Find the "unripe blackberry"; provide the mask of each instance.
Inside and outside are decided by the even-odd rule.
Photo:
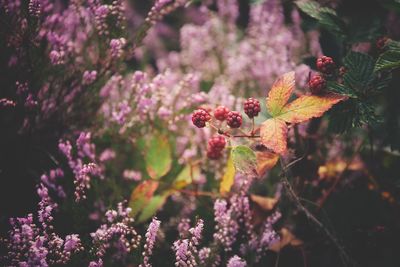
[[[312,77],[308,83],[311,93],[315,95],[322,93],[326,86],[326,80],[320,75],[314,75],[316,76]]]
[[[242,124],[242,117],[240,113],[236,111],[231,111],[228,113],[227,122],[228,126],[230,126],[232,128],[239,128]]]
[[[214,117],[218,120],[222,121],[226,120],[227,117],[230,110],[227,107],[223,106],[218,106],[214,111]]]
[[[317,68],[320,72],[325,74],[329,74],[333,73],[336,67],[336,65],[331,57],[325,56],[323,56],[318,58],[316,63],[317,67]]]
[[[212,150],[216,150],[221,151],[225,148],[226,142],[225,138],[223,136],[219,135],[216,135],[209,139],[208,143],[208,147],[212,149]]]
[[[204,109],[198,109],[194,111],[192,115],[192,122],[196,127],[201,128],[205,127],[207,121],[211,120],[211,117],[209,113]]]
[[[261,110],[260,103],[257,99],[253,98],[248,98],[244,103],[244,111],[250,119],[251,118],[256,117]]]

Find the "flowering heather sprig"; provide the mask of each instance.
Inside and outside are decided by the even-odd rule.
[[[79,201],[78,202],[83,199],[86,199],[86,193],[85,195],[86,190],[90,188],[90,177],[91,175],[95,176],[99,176],[101,172],[100,168],[95,164],[94,163],[90,163],[88,164],[84,164],[77,174],[76,173],[74,182],[75,186],[75,193],[76,201]]]
[[[90,234],[93,240],[94,252],[100,259],[104,257],[108,249],[113,246],[118,248],[120,254],[126,254],[135,249],[139,246],[141,238],[136,231],[133,226],[134,219],[130,217],[131,208],[125,208],[123,203],[119,203],[117,210],[110,210],[106,212],[107,222],[99,227],[96,232]]]
[[[195,245],[196,246],[198,245],[201,239],[202,235],[203,227],[204,227],[204,223],[202,219],[199,219],[195,227],[189,229],[189,233],[191,234],[191,243]]]
[[[100,166],[95,162],[95,145],[91,141],[91,132],[81,132],[78,137],[76,141],[77,157],[74,157],[72,153],[72,145],[68,140],[64,141],[60,140],[58,145],[59,149],[64,155],[68,161],[68,163],[74,174],[75,178],[74,181],[76,202],[86,198],[86,190],[90,188],[90,184],[91,176],[97,176],[102,177],[102,170]],[[91,162],[85,164],[83,163],[85,158],[88,158]]]
[[[142,253],[143,257],[143,263],[138,267],[149,267],[153,266],[149,263],[150,257],[152,254],[157,235],[160,225],[161,222],[155,218],[153,218],[153,219],[149,226],[145,236],[146,236],[146,242],[144,246],[144,252]]]
[[[166,15],[170,13],[179,7],[184,5],[187,1],[188,0],[156,0],[153,6],[149,12],[145,20],[148,23],[150,23],[150,25],[154,25],[157,21],[159,21]]]
[[[55,65],[59,65],[64,64],[64,60],[65,52],[61,50],[60,51],[54,50],[52,50],[49,55],[50,60],[51,64]]]
[[[196,263],[195,257],[191,251],[190,248],[189,241],[188,239],[184,239],[182,240],[178,240],[174,242],[173,247],[175,254],[176,261],[175,262],[175,266],[180,267],[197,266]]]
[[[201,239],[203,229],[204,225],[203,220],[199,219],[196,224],[196,226],[189,229],[190,237],[186,239],[181,239],[174,242],[173,248],[175,252],[176,261],[174,266],[180,266],[184,267],[191,266],[197,266],[196,258],[198,255],[197,247]],[[182,236],[185,234],[181,235]]]
[[[246,266],[246,262],[238,256],[236,255],[234,255],[234,256],[230,258],[228,262],[227,267],[244,267]]]
[[[117,107],[112,111],[112,117],[113,121],[117,122],[118,124],[122,125],[126,122],[127,116],[131,113],[132,109],[131,108],[126,100],[122,101],[123,102],[118,103]]]
[[[11,266],[50,266],[58,264],[65,264],[70,260],[71,256],[83,250],[79,236],[77,234],[67,235],[64,240],[56,234],[51,223],[53,219],[52,213],[57,206],[52,200],[48,194],[48,190],[42,183],[38,189],[38,193],[40,200],[38,207],[38,226],[34,222],[33,214],[28,214],[27,217],[10,219],[10,223],[12,228],[9,232],[9,239],[0,240],[6,244],[7,253],[4,259]]]
[[[244,243],[241,249],[242,249],[242,253],[246,253],[246,250],[252,251],[256,251],[256,256],[255,261],[258,262],[264,254],[269,247],[274,243],[280,240],[280,238],[276,231],[273,229],[273,225],[281,218],[281,214],[278,210],[269,216],[261,228],[260,233],[252,236],[248,243],[248,248]]]
[[[95,6],[92,6],[92,9],[94,13],[95,25],[96,29],[100,35],[108,35],[109,33],[109,31],[108,26],[106,21],[107,17],[110,12],[110,6],[108,5],[99,5]]]
[[[13,101],[5,98],[1,98],[3,99],[0,99],[0,108],[5,107],[15,107],[16,105],[17,104]]]
[[[238,232],[239,228],[237,221],[233,218],[232,209],[228,209],[226,200],[221,199],[217,199],[214,204],[214,217],[217,224],[216,227],[216,231],[214,234],[214,238],[217,242],[221,243],[225,250],[226,251],[230,251],[234,242],[236,241],[236,236]]]
[[[117,59],[122,57],[124,51],[123,50],[123,49],[126,44],[126,39],[124,38],[120,38],[118,39],[112,39],[110,42],[110,53],[112,58]]]
[[[92,83],[96,80],[97,76],[97,71],[93,70],[91,71],[87,70],[83,73],[83,76],[82,80],[83,84],[84,84],[88,85]]]
[[[34,17],[39,17],[41,13],[41,4],[40,0],[30,0],[29,3],[28,7],[29,11],[29,14]]]
[[[182,238],[187,237],[189,232],[190,226],[190,219],[188,218],[182,218],[179,223],[177,228],[178,230],[179,236]]]
[[[95,146],[92,142],[91,139],[91,133],[89,132],[81,132],[78,137],[76,141],[77,151],[78,149],[78,156],[82,158],[84,157],[88,157],[90,160],[94,161],[95,159]]]
[[[211,249],[209,247],[205,247],[201,249],[200,249],[198,254],[199,260],[199,264],[200,264],[204,265],[206,262],[210,257],[211,253]]]

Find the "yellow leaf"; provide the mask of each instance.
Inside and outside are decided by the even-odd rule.
[[[224,176],[222,178],[220,185],[220,193],[223,194],[229,193],[234,182],[235,173],[236,173],[233,161],[232,156],[230,156],[227,162],[227,166],[226,167]]]
[[[294,89],[295,81],[295,72],[289,72],[278,78],[273,85],[267,97],[266,104],[268,111],[272,116],[276,116],[280,113],[282,109],[289,99]]]
[[[287,133],[288,129],[286,123],[280,119],[272,118],[265,121],[261,126],[260,131],[261,141],[263,145],[270,149],[274,152],[278,154],[285,154],[287,150]]]
[[[273,243],[269,248],[271,250],[275,252],[278,252],[283,248],[288,245],[295,246],[299,246],[303,244],[303,240],[302,242],[301,240],[296,238],[287,228],[282,228],[280,232],[281,239],[277,242]]]
[[[356,171],[361,169],[364,168],[364,164],[362,162],[359,158],[356,158],[349,164],[345,161],[341,159],[333,160],[329,161],[324,165],[320,166],[318,170],[319,177],[322,179],[327,179],[336,177],[340,175],[345,169],[350,170]]]
[[[261,208],[266,211],[270,211],[274,208],[278,201],[278,199],[274,198],[260,196],[252,194],[250,196],[251,200],[255,203]]]
[[[298,123],[306,121],[316,117],[320,117],[335,104],[347,98],[346,97],[334,94],[331,94],[322,96],[310,95],[304,95],[296,99],[287,105],[282,109],[280,114],[276,117],[289,123]]]
[[[176,189],[181,189],[192,183],[195,179],[199,177],[200,173],[200,169],[198,165],[187,165],[179,174],[173,183],[173,188]]]
[[[257,172],[260,177],[264,175],[265,175],[266,171],[267,171],[273,168],[276,164],[279,158],[279,155],[275,153],[268,151],[258,151],[256,152],[257,164]]]

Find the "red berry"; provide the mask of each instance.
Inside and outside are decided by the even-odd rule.
[[[325,56],[321,56],[323,57],[318,58],[316,64],[319,71],[325,74],[330,74],[335,70],[336,66],[336,65],[331,57]]]
[[[232,128],[239,128],[241,126],[242,122],[242,117],[240,113],[236,111],[231,111],[228,113],[227,122],[228,126],[230,126]]]
[[[308,83],[311,92],[316,95],[319,94],[325,89],[326,85],[326,80],[320,75],[314,75],[316,76],[312,77]]]
[[[214,111],[214,116],[217,120],[224,121],[227,117],[228,116],[229,110],[227,107],[223,106],[218,106]]]
[[[261,110],[260,106],[260,102],[256,99],[252,98],[248,98],[244,103],[244,111],[250,119],[251,118],[256,117]]]
[[[212,160],[219,159],[222,155],[221,151],[212,150],[208,149],[207,152],[207,157],[210,159],[214,159]]]
[[[204,109],[198,109],[194,111],[192,115],[192,121],[195,126],[199,128],[202,128],[206,126],[206,122],[212,119],[209,113]]]
[[[207,154],[208,158],[213,159],[217,159],[221,157],[222,155],[222,151],[225,147],[226,143],[226,141],[224,137],[220,135],[215,135],[208,141]]]
[[[376,42],[376,46],[378,50],[383,51],[389,39],[387,36],[383,36],[379,38]]]
[[[219,135],[215,135],[208,141],[208,145],[212,150],[216,150],[221,151],[225,148],[226,142],[225,138],[223,136]]]

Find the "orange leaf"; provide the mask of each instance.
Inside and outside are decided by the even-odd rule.
[[[251,200],[255,203],[261,208],[266,211],[271,211],[276,205],[278,201],[278,199],[276,198],[265,197],[252,194],[250,196]]]
[[[280,241],[276,242],[271,245],[269,249],[275,252],[278,252],[283,248],[288,245],[295,246],[299,246],[303,244],[303,241],[302,241],[298,239],[286,228],[282,228],[281,231],[281,237]]]
[[[346,97],[334,94],[331,94],[322,96],[310,95],[305,95],[298,98],[293,101],[285,106],[277,117],[278,118],[285,121],[289,123],[298,123],[306,121],[312,118],[319,117],[323,115],[323,113],[330,109],[333,105],[347,98]]]
[[[256,151],[257,165],[257,172],[259,176],[263,176],[266,172],[267,171],[273,168],[276,164],[279,158],[278,154],[272,153],[274,152],[264,151],[258,151],[257,153]]]
[[[266,105],[269,112],[273,117],[279,115],[282,109],[289,99],[294,89],[295,81],[295,72],[290,72],[285,74],[276,80],[271,89],[269,93],[266,101]]]
[[[261,141],[263,145],[264,145],[273,151],[278,154],[284,154],[287,149],[287,133],[288,129],[285,122],[283,120],[276,118],[272,118],[265,121],[261,126],[260,131]]]

